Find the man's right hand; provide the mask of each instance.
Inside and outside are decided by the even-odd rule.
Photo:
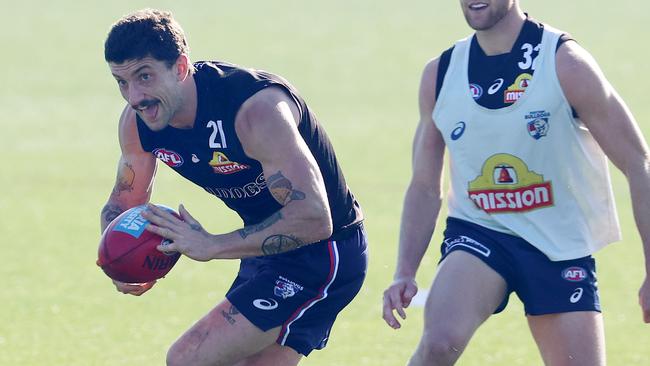
[[[116,287],[117,291],[121,292],[124,294],[130,294],[135,296],[139,296],[143,294],[153,287],[156,282],[156,280],[150,282],[144,283],[126,283],[114,280],[112,280]]]
[[[392,311],[396,311],[403,320],[407,317],[404,308],[409,306],[412,299],[418,291],[417,284],[414,278],[410,277],[396,278],[391,285],[384,291],[383,300],[383,318],[389,326],[395,329],[399,329],[401,325]]]

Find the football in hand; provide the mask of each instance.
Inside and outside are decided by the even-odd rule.
[[[173,268],[181,255],[177,252],[162,252],[156,249],[158,245],[167,243],[171,241],[144,229],[151,223],[142,217],[142,213],[146,208],[146,204],[132,208],[122,213],[110,223],[102,235],[99,246],[97,263],[110,278],[124,283],[143,283],[152,281],[163,277]],[[173,209],[164,206],[156,205],[179,217],[180,217]]]

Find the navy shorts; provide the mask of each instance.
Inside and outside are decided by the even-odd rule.
[[[325,347],[332,326],[338,314],[358,293],[366,276],[367,264],[367,238],[362,225],[350,231],[347,237],[336,240],[327,240],[305,246],[283,254],[243,259],[237,277],[226,295],[227,299],[252,323],[263,331],[281,326],[281,331],[276,343],[289,347],[306,356],[314,349],[321,349]]]
[[[506,307],[510,293],[515,292],[523,303],[527,315],[538,315],[579,311],[600,311],[600,307],[594,260],[591,256],[562,261],[552,261],[540,251],[522,238],[491,230],[479,225],[455,218],[449,216],[441,248],[442,256],[441,261],[451,252],[459,250],[469,253],[480,259],[504,278],[507,284],[507,290],[504,300],[494,312],[500,312]]]

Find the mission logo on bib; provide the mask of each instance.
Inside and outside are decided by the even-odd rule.
[[[545,181],[543,176],[530,170],[523,160],[512,155],[506,154],[495,154],[484,163],[481,175],[469,183],[468,195],[478,207],[489,213],[522,212],[554,205],[551,181]]]

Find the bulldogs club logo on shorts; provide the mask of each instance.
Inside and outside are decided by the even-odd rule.
[[[303,287],[281,276],[279,276],[276,282],[274,289],[274,295],[281,297],[284,299],[294,296],[298,292],[303,290]]]

